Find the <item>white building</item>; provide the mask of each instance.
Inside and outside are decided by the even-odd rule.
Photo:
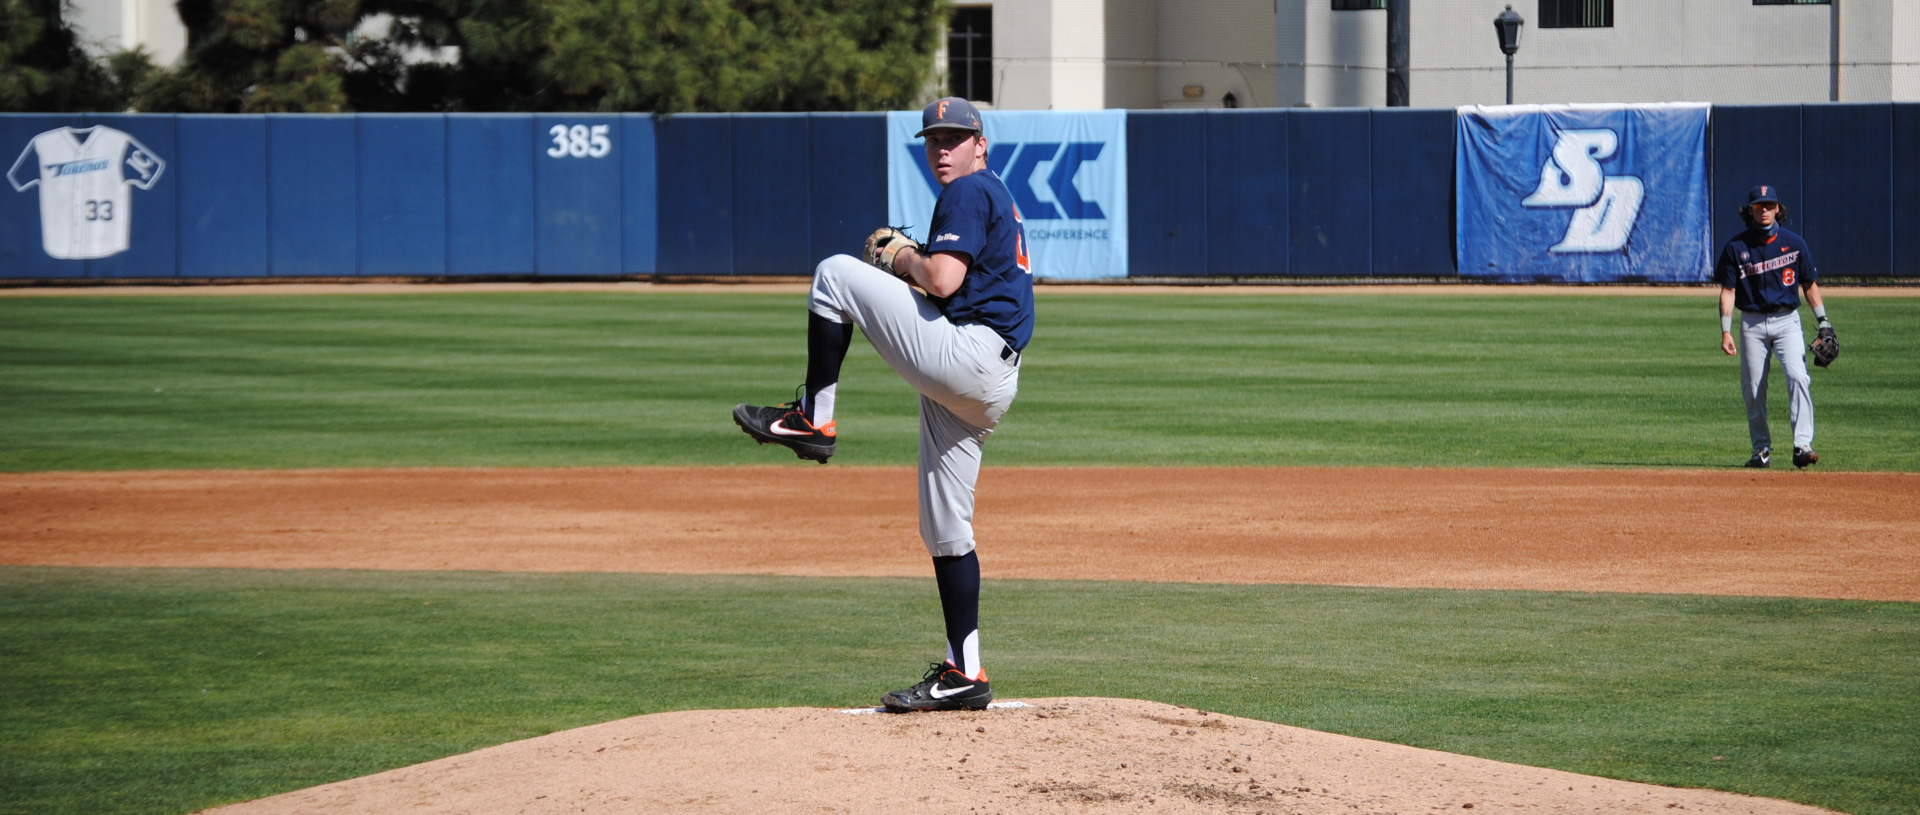
[[[1735,104],[1841,101],[1920,101],[1920,0],[1410,0],[1410,92],[1414,107],[1503,103],[1506,65],[1491,21],[1509,4],[1526,20],[1514,60],[1516,103],[1701,101]],[[984,4],[960,2],[945,57],[951,78],[972,65],[971,90],[986,86],[993,105],[1008,109],[1381,106],[1385,100],[1385,0],[998,0]],[[985,69],[966,60],[960,46],[985,39],[992,51]]]
[[[157,65],[170,66],[179,64],[187,45],[187,31],[176,10],[174,0],[71,0],[68,6],[67,19],[84,49],[94,57],[144,46]]]
[[[177,66],[184,56],[188,41],[188,33],[176,10],[175,0],[70,0],[67,18],[82,46],[95,57],[144,46],[156,64],[165,67]],[[363,18],[348,38],[386,38],[396,23],[390,15],[378,14]],[[408,62],[457,62],[459,49],[455,47],[435,49],[417,47],[406,48],[401,55]]]

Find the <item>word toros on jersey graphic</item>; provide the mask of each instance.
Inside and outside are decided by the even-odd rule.
[[[39,185],[43,246],[48,255],[57,259],[90,259],[107,257],[126,251],[130,246],[131,187],[150,190],[164,172],[165,162],[127,133],[103,126],[83,128],[65,127],[40,133],[32,139],[8,172],[8,180],[19,193]]]
[[[1561,242],[1549,248],[1550,253],[1600,253],[1620,251],[1627,245],[1644,201],[1644,185],[1639,177],[1623,175],[1607,176],[1600,162],[1613,156],[1619,145],[1619,135],[1611,129],[1573,129],[1560,131],[1549,159],[1541,166],[1539,187],[1520,203],[1529,208],[1575,208]]]
[[[1082,219],[1105,219],[1106,214],[1098,202],[1086,199],[1075,185],[1075,176],[1083,163],[1097,160],[1106,146],[1102,142],[995,143],[988,156],[989,168],[1006,183],[1024,219],[1039,220]],[[930,191],[937,197],[940,191],[937,179],[925,165],[923,144],[909,143],[905,147],[911,159],[920,169]],[[1051,203],[1037,196],[1031,182],[1038,166],[1049,161],[1053,164],[1044,181],[1054,197]]]

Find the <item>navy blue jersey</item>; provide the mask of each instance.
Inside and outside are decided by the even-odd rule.
[[[1015,351],[1022,350],[1031,338],[1034,315],[1031,272],[1021,222],[1010,193],[1002,180],[991,171],[981,170],[953,180],[939,196],[932,218],[928,243],[930,252],[962,252],[971,257],[971,263],[958,289],[949,299],[933,298],[947,318],[956,323],[981,323],[995,330]]]
[[[1734,304],[1739,310],[1753,312],[1771,312],[1795,308],[1800,304],[1799,287],[1817,281],[1818,273],[1809,249],[1801,236],[1780,227],[1771,236],[1759,229],[1745,230],[1727,243],[1720,254],[1714,269],[1715,280],[1724,288],[1735,290]]]

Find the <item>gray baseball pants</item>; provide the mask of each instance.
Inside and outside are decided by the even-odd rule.
[[[1789,389],[1789,413],[1795,447],[1811,447],[1814,435],[1814,407],[1810,395],[1810,377],[1806,365],[1803,329],[1798,310],[1771,315],[1746,312],[1741,313],[1742,384],[1753,450],[1758,451],[1772,447],[1768,418],[1767,395],[1770,355],[1778,356]]]
[[[809,310],[827,320],[858,325],[881,357],[920,394],[920,435],[918,477],[921,537],[932,557],[964,556],[975,548],[972,521],[982,445],[1014,400],[1018,387],[1019,355],[1002,356],[1007,345],[995,331],[985,325],[951,323],[928,297],[901,280],[850,256],[836,254],[817,265],[809,297]]]

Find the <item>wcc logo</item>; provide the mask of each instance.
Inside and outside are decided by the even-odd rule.
[[[1107,215],[1098,202],[1086,198],[1074,182],[1082,164],[1098,160],[1106,146],[1101,142],[1035,142],[1031,143],[991,143],[988,160],[989,168],[1005,182],[1015,200],[1022,218],[1027,221],[1068,219],[1072,220],[1105,219]],[[905,145],[909,159],[918,168],[931,193],[937,197],[940,192],[938,182],[926,164],[924,147],[916,142]],[[1037,197],[1032,183],[1040,165],[1051,162],[1051,167],[1042,180],[1052,195],[1052,202]]]
[[[1628,244],[1644,200],[1644,184],[1640,178],[1628,175],[1606,175],[1601,162],[1613,156],[1619,148],[1619,135],[1611,129],[1562,129],[1547,161],[1542,165],[1538,188],[1520,203],[1529,208],[1570,210],[1570,219],[1562,240],[1550,248],[1549,253],[1607,253],[1620,251]]]

